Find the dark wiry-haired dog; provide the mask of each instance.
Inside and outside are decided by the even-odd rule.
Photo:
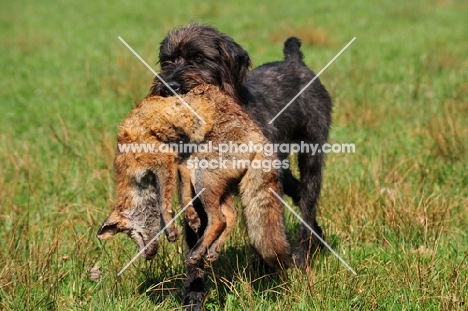
[[[300,40],[294,37],[288,38],[284,45],[284,60],[265,64],[251,71],[247,71],[252,62],[247,52],[229,36],[209,26],[192,23],[187,26],[171,31],[161,43],[159,57],[161,68],[160,76],[176,93],[185,93],[199,84],[206,83],[217,85],[236,100],[260,127],[267,138],[274,143],[305,143],[322,145],[327,142],[331,119],[332,103],[328,92],[317,78],[272,124],[268,124],[282,108],[302,90],[316,75],[304,65]],[[282,181],[285,193],[290,196],[299,207],[303,218],[314,230],[317,234],[322,235],[322,231],[316,221],[316,206],[320,194],[324,161],[324,155],[320,153],[314,155],[299,153],[298,157],[300,181],[293,177],[290,170],[283,171]],[[302,225],[297,237],[295,255],[296,265],[301,266],[307,265],[313,237],[308,229]],[[150,91],[152,95],[172,96],[173,92],[156,77]],[[197,241],[197,234],[187,227],[186,238],[189,248],[193,247]],[[203,282],[194,282],[188,290],[194,292],[203,290]],[[203,215],[203,209],[198,203],[198,214]],[[279,159],[284,159],[288,154],[278,154]],[[203,227],[198,231],[203,233]]]

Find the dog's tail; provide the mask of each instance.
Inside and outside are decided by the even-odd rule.
[[[301,45],[301,40],[295,37],[290,37],[285,41],[284,46],[283,53],[284,51],[284,57],[285,61],[295,61],[302,62],[303,60],[303,54],[300,49]]]
[[[251,243],[266,263],[273,268],[286,268],[292,266],[290,246],[287,236],[281,201],[268,189],[270,188],[277,193],[280,194],[277,172],[273,170],[267,173],[260,168],[254,168],[250,167],[240,182],[239,187],[242,204],[244,208],[244,216],[247,227],[248,233]],[[260,158],[258,153],[254,160],[264,160],[263,153]]]

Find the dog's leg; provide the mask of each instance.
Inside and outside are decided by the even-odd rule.
[[[190,172],[188,168],[183,165],[179,165],[179,174],[181,182],[181,198],[183,207],[187,206],[185,213],[186,222],[194,232],[197,232],[201,224],[201,220],[192,203],[190,203],[192,199],[192,186],[190,178]]]
[[[204,282],[204,265],[203,260],[201,260],[195,264],[186,263],[185,271],[187,277],[185,283],[185,291],[186,291],[183,303],[183,307],[187,310],[194,311],[199,311],[203,310],[203,304],[205,295]]]
[[[196,311],[202,310],[205,295],[204,278],[204,263],[202,257],[199,261],[193,264],[188,262],[185,263],[185,272],[186,276],[185,285],[185,293],[183,305],[187,310]],[[189,224],[185,221],[185,239],[189,250],[193,248],[199,239],[199,235],[203,234],[207,224],[207,217],[204,208],[199,199],[197,199],[193,202],[193,206],[197,214],[200,218],[201,224],[197,232],[193,231]]]
[[[285,194],[291,197],[295,205],[298,206],[300,199],[300,194],[298,190],[299,189],[301,188],[301,184],[292,174],[291,170],[289,168],[287,169],[283,169],[282,174],[282,179],[283,190]]]
[[[217,259],[222,246],[229,235],[235,223],[237,216],[237,211],[235,208],[234,203],[231,196],[227,195],[221,205],[222,214],[224,214],[226,222],[226,226],[224,230],[217,240],[216,239],[210,247],[205,257],[209,261],[213,261]]]
[[[299,167],[301,174],[300,199],[298,205],[300,209],[303,220],[323,239],[323,234],[321,229],[316,220],[316,209],[321,190],[323,158],[323,155],[316,155],[312,157],[306,154],[299,154]],[[308,265],[310,255],[314,245],[322,247],[322,243],[302,224],[298,236],[297,234],[296,248],[294,252],[295,261],[299,267]]]

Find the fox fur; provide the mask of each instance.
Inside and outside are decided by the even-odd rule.
[[[251,167],[238,167],[234,162],[244,160],[275,161],[275,155],[268,156],[261,152],[233,152],[222,155],[226,168],[204,169],[192,165],[195,160],[217,161],[221,160],[216,148],[220,144],[227,142],[242,144],[250,142],[263,145],[269,143],[260,129],[232,98],[228,96],[215,85],[199,85],[182,97],[205,122],[204,123],[196,116],[176,97],[149,96],[134,108],[119,126],[118,144],[152,144],[159,146],[172,142],[187,142],[199,144],[211,141],[215,151],[183,154],[174,151],[149,153],[121,153],[117,150],[115,165],[117,199],[113,210],[98,231],[98,238],[105,239],[119,232],[126,232],[142,250],[172,218],[172,200],[176,192],[177,174],[181,181],[181,195],[183,206],[187,205],[194,195],[205,189],[199,196],[208,218],[207,226],[195,246],[187,252],[187,264],[199,265],[203,258],[210,261],[216,259],[235,222],[237,214],[231,195],[232,189],[237,187],[242,202],[244,218],[251,243],[268,265],[276,267],[291,267],[291,251],[285,227],[282,204],[269,189],[281,194],[278,171]],[[187,223],[195,232],[200,225],[200,220],[193,206],[189,206],[185,213]],[[157,253],[157,240],[144,251],[143,256],[149,260]],[[171,242],[179,235],[173,223],[165,232]]]

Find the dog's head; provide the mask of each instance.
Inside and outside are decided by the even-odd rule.
[[[196,86],[204,83],[217,85],[232,97],[238,98],[237,90],[245,79],[248,69],[251,65],[251,61],[247,52],[229,36],[209,26],[192,23],[185,27],[176,29],[170,32],[161,43],[160,47],[159,60],[161,67],[160,77],[177,93],[184,94]],[[172,96],[172,92],[156,77],[150,91],[151,95]]]

